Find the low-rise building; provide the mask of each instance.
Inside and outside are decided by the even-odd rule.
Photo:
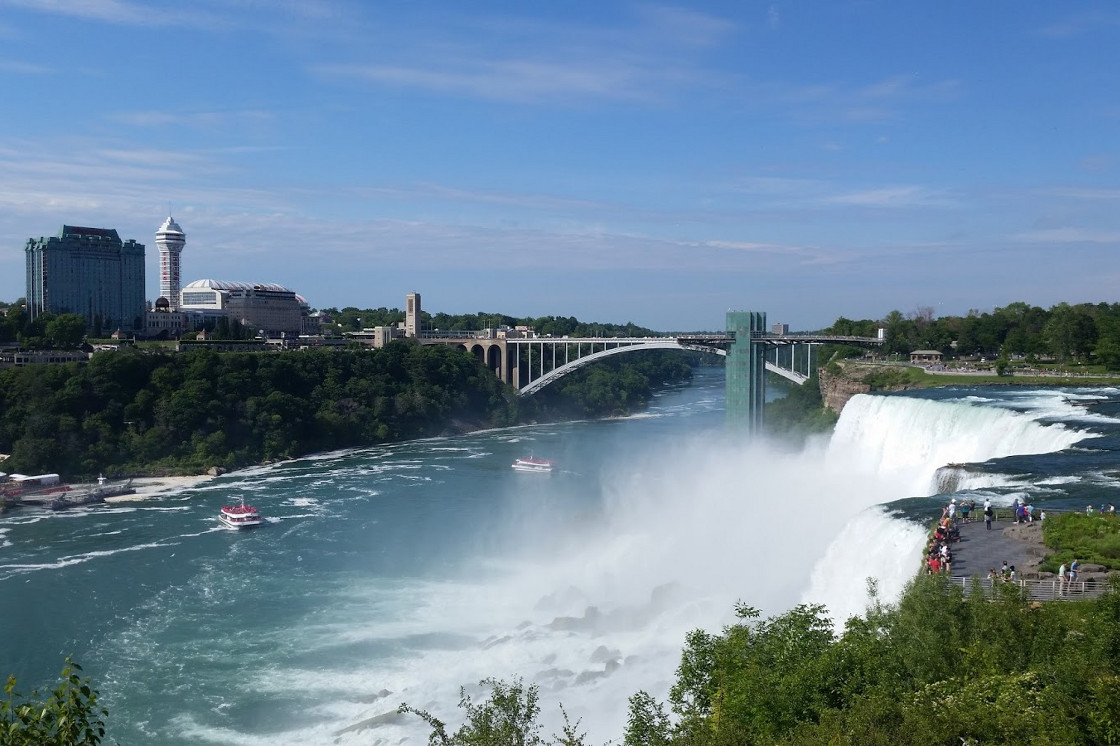
[[[917,350],[910,353],[910,363],[920,365],[936,365],[943,363],[943,353],[936,350]]]

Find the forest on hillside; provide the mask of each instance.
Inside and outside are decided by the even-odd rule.
[[[310,350],[279,353],[220,353],[203,349],[182,353],[128,348],[95,354],[88,363],[0,369],[0,452],[10,453],[9,470],[75,475],[201,472],[213,466],[229,468],[338,448],[437,435],[450,429],[507,425],[519,421],[518,400],[470,355],[458,350],[399,342],[380,350]]]

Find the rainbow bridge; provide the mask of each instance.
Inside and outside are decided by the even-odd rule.
[[[765,371],[771,371],[801,385],[811,376],[813,361],[812,347],[819,344],[881,345],[883,340],[875,338],[813,334],[778,334],[766,332],[766,313],[732,311],[727,314],[728,331],[724,333],[671,335],[651,337],[491,337],[488,332],[427,332],[418,336],[419,343],[455,346],[472,353],[503,381],[511,385],[523,396],[531,395],[579,368],[614,355],[645,350],[689,350],[720,355],[727,357],[726,370],[727,416],[729,424],[756,430],[761,426],[765,387]]]

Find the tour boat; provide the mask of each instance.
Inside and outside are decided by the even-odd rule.
[[[242,498],[240,504],[223,506],[220,510],[219,519],[223,524],[231,528],[239,529],[256,527],[262,525],[262,520],[257,509],[250,505],[246,504]]]
[[[550,473],[554,467],[554,463],[549,460],[530,457],[528,458],[517,458],[512,465],[513,469],[519,471],[545,473]]]

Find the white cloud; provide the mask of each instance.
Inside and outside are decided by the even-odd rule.
[[[1087,11],[1067,18],[1059,22],[1040,28],[1038,33],[1043,36],[1058,39],[1068,39],[1095,30],[1114,28],[1120,26],[1120,13],[1115,12]]]
[[[137,127],[153,127],[182,126],[202,130],[214,129],[236,123],[270,121],[275,118],[273,112],[257,109],[222,111],[178,111],[161,109],[159,110],[142,110],[112,113],[108,116],[111,120]]]
[[[1120,244],[1120,231],[1096,230],[1072,227],[1057,228],[1029,231],[1018,234],[1012,238],[1020,242],[1069,244],[1072,243],[1113,244]]]
[[[853,192],[831,196],[825,199],[824,203],[881,208],[897,208],[919,206],[947,206],[953,203],[944,194],[919,186],[897,186]]]
[[[22,61],[6,60],[0,60],[0,72],[22,75],[43,75],[52,73],[53,71],[50,67],[35,63],[31,63]]]

